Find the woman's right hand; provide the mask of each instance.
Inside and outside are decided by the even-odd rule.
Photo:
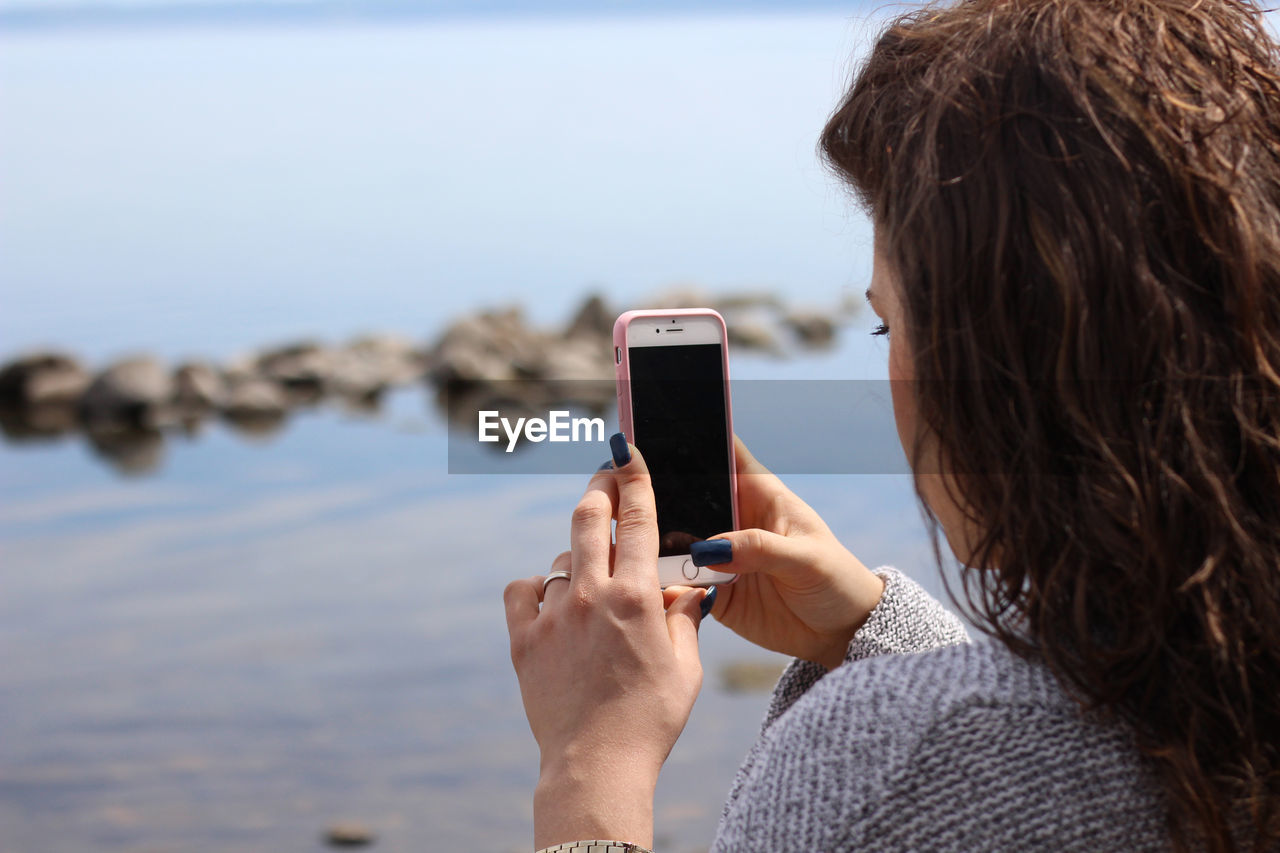
[[[738,634],[763,647],[814,662],[833,670],[844,661],[848,644],[879,601],[885,584],[837,540],[819,516],[751,455],[741,440],[735,437],[740,530],[714,536],[732,543],[732,561],[712,566],[715,570],[739,574],[735,582],[720,585],[711,615]]]

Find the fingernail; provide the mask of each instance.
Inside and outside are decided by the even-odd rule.
[[[732,561],[732,543],[726,539],[713,539],[694,542],[690,546],[690,556],[694,565],[699,567],[723,564]]]
[[[596,471],[602,471],[611,469],[615,466],[612,460],[606,460],[603,464],[602,463]]]
[[[709,614],[714,604],[717,594],[717,586],[711,586],[704,595],[700,603],[701,614],[702,618],[706,618]]]
[[[620,468],[631,462],[631,454],[623,433],[616,433],[610,439],[610,448],[613,455],[613,462],[615,467]]]

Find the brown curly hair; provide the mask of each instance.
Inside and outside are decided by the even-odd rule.
[[[888,26],[822,133],[821,151],[870,209],[901,286],[913,366],[919,418],[949,466],[952,497],[982,534],[963,574],[965,596],[984,628],[1021,654],[1041,658],[1088,708],[1128,720],[1166,790],[1172,843],[1220,851],[1280,844],[1280,266],[1280,54],[1258,7],[1236,0],[975,0],[908,13]]]

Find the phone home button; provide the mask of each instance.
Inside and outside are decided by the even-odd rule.
[[[691,559],[686,558],[682,564],[682,574],[686,579],[691,581],[696,579],[699,573],[700,569],[692,563]]]

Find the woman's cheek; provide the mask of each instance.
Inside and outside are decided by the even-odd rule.
[[[954,504],[941,471],[940,461],[936,457],[936,442],[927,439],[923,444],[918,442],[916,432],[918,425],[916,397],[910,356],[901,335],[895,338],[891,335],[889,357],[889,373],[895,422],[901,445],[914,475],[922,498],[938,520],[953,552],[963,563],[969,555],[963,534],[963,515]]]
[[[913,373],[900,336],[890,334],[888,368],[895,422],[900,442],[909,463],[914,469],[916,409],[914,391],[911,380]]]

